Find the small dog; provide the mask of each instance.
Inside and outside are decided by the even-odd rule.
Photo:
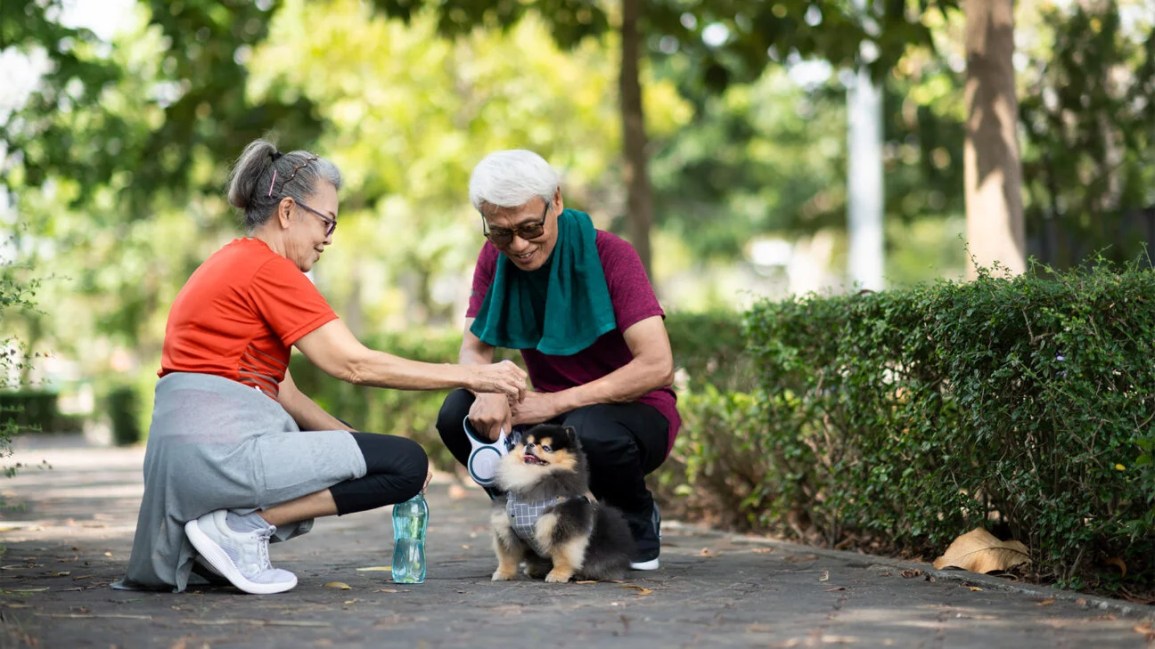
[[[511,436],[512,449],[498,464],[495,481],[505,495],[497,499],[491,516],[494,546],[499,565],[491,578],[496,582],[515,578],[519,562],[525,560],[527,576],[553,583],[564,583],[572,579],[607,580],[621,579],[627,571],[634,544],[628,526],[619,510],[597,502],[589,493],[587,461],[573,427],[541,423],[526,432]]]

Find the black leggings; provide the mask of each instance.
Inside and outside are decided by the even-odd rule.
[[[359,432],[351,432],[366,461],[367,472],[365,476],[335,484],[329,490],[336,504],[339,515],[374,509],[387,505],[406,501],[421,491],[425,483],[428,471],[428,457],[421,446],[410,439],[389,435]]]

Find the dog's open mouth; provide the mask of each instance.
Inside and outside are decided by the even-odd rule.
[[[523,459],[523,463],[526,464],[539,465],[537,466],[547,465],[548,463],[543,460],[539,458],[531,452],[525,452]]]

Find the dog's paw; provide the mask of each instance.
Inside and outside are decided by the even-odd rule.
[[[513,580],[516,576],[516,568],[512,570],[499,568],[492,574],[492,581],[504,581]]]
[[[564,571],[555,568],[548,573],[545,577],[545,582],[550,583],[567,583],[573,578],[574,574],[572,571]]]

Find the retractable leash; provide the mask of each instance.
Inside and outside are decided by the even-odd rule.
[[[497,440],[490,442],[479,435],[474,429],[466,417],[463,421],[463,427],[472,446],[467,465],[471,477],[475,482],[484,487],[493,486],[497,468],[501,460],[509,451],[506,432],[501,429]]]

